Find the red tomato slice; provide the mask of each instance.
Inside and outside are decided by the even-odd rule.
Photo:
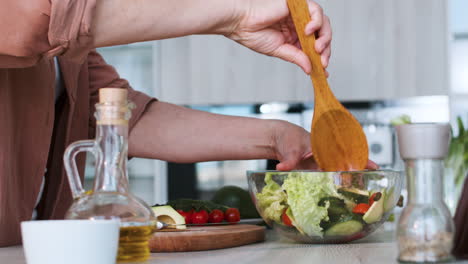
[[[284,225],[289,226],[293,226],[292,221],[288,215],[286,213],[286,209],[283,213],[281,219],[282,217],[282,221]]]
[[[381,198],[382,194],[379,192],[375,192],[377,193],[373,193],[370,197],[369,200],[369,204],[371,207],[373,203],[377,200],[377,201]],[[379,198],[376,198],[377,197]]]
[[[354,208],[352,212],[358,214],[364,214],[369,210],[370,206],[369,204],[363,203],[359,203],[361,204],[357,204]]]

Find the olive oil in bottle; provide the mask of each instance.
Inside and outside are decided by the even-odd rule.
[[[118,261],[143,261],[147,259],[150,254],[149,247],[148,243],[151,236],[155,230],[154,226],[150,225],[148,226],[135,226],[121,227],[120,230],[119,246],[118,253]]]

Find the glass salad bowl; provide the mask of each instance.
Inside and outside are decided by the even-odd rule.
[[[402,186],[402,172],[387,170],[377,170],[375,171],[333,172],[301,171],[282,172],[278,171],[248,171],[247,174],[250,194],[259,213],[267,224],[283,236],[298,242],[307,243],[345,243],[365,237],[373,232],[387,220],[399,200]]]

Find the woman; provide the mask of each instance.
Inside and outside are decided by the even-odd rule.
[[[175,37],[193,34],[221,34],[257,52],[287,60],[300,66],[306,73],[310,71],[310,62],[300,49],[285,0],[73,0],[3,0],[0,12],[0,125],[0,246],[14,245],[21,242],[19,222],[31,219],[34,210],[38,219],[62,218],[72,200],[62,163],[64,147],[77,140],[94,137],[94,121],[92,117],[99,87],[118,87],[129,90],[129,99],[136,103],[130,123],[129,154],[136,157],[153,158],[177,162],[192,162],[231,159],[278,159],[278,170],[290,170],[300,166],[312,166],[308,133],[304,129],[283,121],[221,116],[197,111],[158,101],[134,90],[92,49],[99,47]],[[330,54],[331,31],[329,21],[317,4],[309,0],[312,19],[305,30],[307,34],[317,33],[316,51],[321,54],[323,67],[327,67]],[[85,164],[81,158],[81,172]]]

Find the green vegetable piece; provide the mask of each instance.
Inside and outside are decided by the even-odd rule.
[[[274,221],[281,224],[281,216],[286,207],[287,194],[286,194],[279,184],[274,181],[272,177],[273,177],[274,173],[266,173],[265,178],[265,186],[260,193],[257,194],[258,205],[261,209],[263,213],[263,217]]]
[[[291,172],[285,180],[282,187],[287,192],[287,203],[291,210],[295,227],[302,233],[304,233],[310,236],[323,236],[323,230],[320,224],[323,220],[328,221],[329,219],[328,214],[329,202],[325,202],[324,206],[319,205],[320,200],[325,197],[342,197],[337,191],[333,179],[333,173],[328,172],[318,173],[316,172],[312,174],[307,172]]]
[[[362,222],[362,215],[360,218],[359,215],[347,212],[346,214],[343,214],[336,218],[330,218],[327,220],[323,220],[321,221],[320,226],[325,230],[326,230],[335,225],[339,223],[348,222],[346,221],[354,220]]]
[[[349,221],[338,223],[332,226],[325,231],[325,236],[347,236],[355,234],[359,232],[363,229],[363,225],[361,222],[354,220],[349,220]]]
[[[321,206],[326,206],[327,201],[329,205],[327,210],[328,212],[328,216],[330,219],[330,221],[335,221],[341,217],[342,215],[346,215],[350,212],[348,211],[344,200],[336,197],[324,197],[319,201],[318,205]]]
[[[357,188],[341,188],[337,191],[345,197],[351,200],[355,203],[357,204],[362,203],[369,203],[369,200],[370,194],[368,191],[356,189]]]
[[[396,204],[395,203],[395,197],[394,186],[387,191],[385,188],[382,192],[383,192],[385,196],[384,207],[384,212],[387,212],[393,209]]]

